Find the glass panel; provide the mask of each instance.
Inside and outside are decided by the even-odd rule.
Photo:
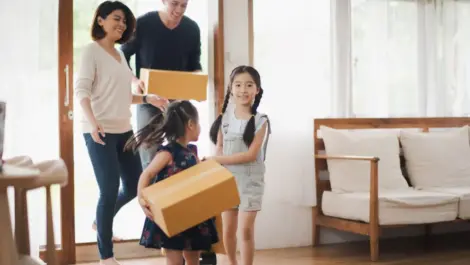
[[[418,36],[418,1],[402,1],[351,0],[352,8],[351,20],[352,26],[352,46],[353,112],[356,117],[362,117],[411,116],[419,115],[418,84],[418,58],[417,54]]]
[[[3,62],[0,66],[0,71],[3,77],[0,83],[0,100],[7,101],[4,154],[5,159],[17,156],[30,156],[34,162],[59,158],[59,124],[58,99],[58,0],[22,0],[16,1],[0,2],[0,22],[3,34],[0,48]],[[28,192],[28,209],[32,255],[36,256],[40,245],[46,245],[46,201],[44,188]],[[61,233],[60,216],[60,187],[53,187],[53,211],[55,226],[55,242],[60,244]],[[11,208],[13,207],[14,193],[10,193]],[[15,30],[8,28],[14,20]],[[21,14],[21,19],[16,18],[17,14]]]
[[[98,189],[93,171],[79,125],[79,119],[75,119],[74,139],[75,173],[75,202],[76,243],[96,242],[96,234],[91,228],[95,215],[98,196]],[[79,61],[81,48],[85,45],[90,42],[90,27],[93,17],[93,12],[103,0],[91,0],[87,1],[74,1],[74,58],[75,66]],[[144,219],[144,215],[136,200],[133,200],[127,205],[123,207],[116,217],[114,223],[114,231],[116,236],[125,239],[136,239],[140,237]],[[202,51],[201,62],[204,72],[208,73],[208,0],[199,0],[189,3],[186,15],[197,22],[201,31]],[[201,139],[198,144],[200,156],[208,155],[210,151],[210,145],[208,137],[202,137],[208,134],[210,125],[209,121],[210,113],[209,115],[210,106],[207,102],[193,102],[199,110],[201,122]],[[151,11],[162,9],[162,1],[148,0],[123,0],[129,6],[137,17]],[[132,109],[133,116],[132,123],[135,131],[136,125],[135,105]],[[79,117],[81,108],[75,103],[75,116]],[[131,61],[131,65],[135,65],[134,62],[134,56]],[[129,222],[137,225],[128,226]]]

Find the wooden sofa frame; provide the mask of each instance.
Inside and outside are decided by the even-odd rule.
[[[313,247],[319,244],[320,227],[325,227],[347,232],[369,236],[370,244],[370,257],[371,261],[378,261],[379,257],[379,238],[382,230],[386,228],[405,226],[403,225],[379,225],[378,190],[378,168],[379,158],[370,156],[330,156],[320,153],[326,150],[323,140],[318,138],[317,134],[321,126],[325,126],[336,129],[348,129],[352,130],[363,129],[420,129],[424,132],[428,132],[432,128],[455,128],[470,125],[470,118],[464,117],[446,117],[444,118],[351,118],[329,119],[314,119],[314,150],[315,170],[316,192],[317,205],[313,208],[312,212],[313,228],[312,226]],[[322,211],[322,198],[323,192],[332,190],[328,179],[320,179],[320,172],[328,170],[326,161],[329,159],[355,160],[370,161],[370,210],[369,223],[338,218],[324,215]],[[431,224],[425,224],[425,237],[431,233]],[[401,156],[402,170],[404,169],[404,160]],[[450,222],[460,222],[464,220],[457,219]],[[406,171],[404,175],[406,178]]]

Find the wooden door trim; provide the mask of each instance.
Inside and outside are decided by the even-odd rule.
[[[224,0],[218,0],[218,19],[214,35],[214,79],[216,107],[216,117],[221,113],[225,95],[225,69],[224,65],[225,63],[225,59],[224,55],[225,51],[224,22]]]
[[[74,172],[73,121],[68,118],[69,111],[73,111],[73,6],[74,0],[59,0],[58,50],[59,56],[58,78],[59,90],[58,104],[59,108],[60,151],[60,155],[66,164],[68,169],[69,175],[68,185],[62,188],[60,193],[61,225],[61,242],[58,248],[59,261],[62,265],[75,264],[77,259],[77,252],[76,248],[86,246],[92,245],[96,246],[96,243],[75,244],[75,213]],[[218,0],[218,20],[215,32],[214,45],[214,63],[215,97],[218,113],[220,113],[223,104],[225,93],[225,86],[224,47],[225,43],[224,32],[224,7],[223,0]],[[68,65],[68,79],[69,107],[64,106],[64,99],[67,92],[64,68]],[[45,251],[40,249],[40,258],[45,260]],[[134,242],[138,245],[138,240],[132,240],[128,242]]]
[[[254,7],[253,0],[248,0],[248,36],[249,58],[249,62],[250,66],[254,67],[254,19],[253,21],[254,15],[253,16],[254,11]]]
[[[58,73],[59,97],[58,102],[59,106],[60,156],[64,161],[67,166],[69,178],[66,186],[62,188],[60,193],[61,227],[61,240],[60,245],[61,247],[60,264],[75,264],[75,220],[74,183],[74,177],[73,120],[69,118],[69,113],[73,113],[73,38],[73,0],[59,0],[58,43],[59,62]],[[65,102],[66,94],[68,97],[68,106],[65,106]]]

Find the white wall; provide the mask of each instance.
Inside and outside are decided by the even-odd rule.
[[[310,207],[298,206],[290,204],[273,203],[266,199],[262,210],[259,214],[256,224],[256,249],[278,248],[308,246],[312,244],[312,216]],[[225,51],[225,66],[226,86],[228,85],[229,77],[231,70],[235,67],[241,64],[249,64],[248,20],[248,0],[224,0],[225,20],[224,19]],[[336,243],[368,239],[368,238],[352,234],[326,229],[322,229],[321,238],[322,243]],[[384,237],[411,236],[422,234],[425,227],[412,227],[385,231]],[[433,231],[439,233],[454,231],[468,230],[469,226],[465,224],[458,225],[452,224],[435,226]],[[281,160],[280,163],[270,163],[271,166],[282,165]],[[312,176],[304,176],[307,178]]]

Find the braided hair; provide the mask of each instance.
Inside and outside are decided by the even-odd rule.
[[[186,126],[190,120],[197,122],[198,120],[198,113],[196,107],[188,101],[184,100],[185,101],[175,101],[170,103],[165,113],[161,113],[154,116],[148,124],[128,140],[124,149],[129,150],[137,151],[139,147],[143,145],[148,146],[161,145],[165,139],[169,142],[173,142],[182,137],[185,136]]]
[[[243,135],[243,139],[245,143],[249,148],[254,138],[255,134],[255,117],[257,113],[257,109],[260,103],[263,94],[263,90],[261,87],[261,79],[260,75],[256,69],[250,66],[246,66],[242,65],[235,68],[232,72],[230,76],[230,84],[227,90],[224,101],[221,114],[217,118],[212,125],[210,131],[210,137],[211,141],[215,144],[217,143],[217,137],[221,126],[223,114],[224,114],[226,110],[232,93],[231,88],[233,82],[236,76],[243,73],[248,73],[252,78],[256,85],[259,89],[259,93],[255,97],[254,102],[251,108],[251,113],[252,115],[247,124]]]

